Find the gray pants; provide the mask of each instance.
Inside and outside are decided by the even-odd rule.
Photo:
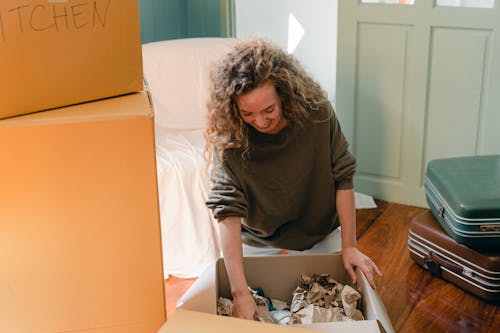
[[[333,231],[309,249],[301,251],[290,250],[286,250],[289,254],[293,255],[308,254],[320,254],[340,252],[341,250],[341,231],[339,227]],[[258,256],[277,255],[284,249],[269,247],[256,247],[243,244],[242,246],[243,252],[243,256],[247,257],[250,256]]]

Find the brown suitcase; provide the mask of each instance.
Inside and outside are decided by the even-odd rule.
[[[489,302],[499,303],[500,299],[500,251],[488,252],[475,250],[458,243],[446,233],[437,221],[432,213],[428,211],[413,218],[410,224],[408,243],[411,258],[418,264],[435,275]]]

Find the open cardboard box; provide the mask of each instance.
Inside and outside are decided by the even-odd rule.
[[[267,324],[216,315],[216,300],[220,297],[231,298],[229,283],[223,259],[219,259],[204,272],[180,300],[176,312],[161,329],[159,333],[171,332],[175,333],[186,332],[261,332],[302,332],[320,331],[325,332],[346,332],[350,333],[365,332],[394,332],[393,328],[384,306],[377,293],[371,287],[362,273],[357,269],[357,289],[361,291],[362,297],[361,309],[366,320],[362,321],[354,321],[323,323],[304,325],[281,326],[272,324]],[[301,273],[330,273],[338,282],[351,284],[349,277],[343,266],[341,253],[331,254],[297,255],[284,256],[244,257],[244,266],[248,283],[253,288],[261,287],[269,298],[278,299],[290,302],[292,293],[299,281]]]
[[[0,333],[19,333],[58,332],[75,333],[152,333],[157,331],[166,320],[159,211],[157,192],[153,116],[147,93],[136,93],[129,95],[47,111],[0,120],[0,264]]]

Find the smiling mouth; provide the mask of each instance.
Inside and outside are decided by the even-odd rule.
[[[268,128],[271,124],[271,121],[268,122],[261,126],[259,125],[256,126],[259,128],[264,129]]]
[[[258,126],[257,129],[258,130],[262,132],[266,132],[270,129],[269,125],[268,125],[264,127]]]

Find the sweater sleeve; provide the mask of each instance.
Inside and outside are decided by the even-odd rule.
[[[217,157],[217,152],[214,152],[213,167],[211,171],[211,188],[208,194],[208,198],[205,205],[212,210],[214,218],[220,221],[227,217],[232,216],[247,217],[247,200],[236,177],[227,163],[221,164]]]
[[[331,160],[333,176],[336,188],[337,189],[353,189],[353,179],[356,169],[356,160],[353,154],[350,154],[348,141],[343,134],[339,123],[333,110],[331,108],[330,131]]]

